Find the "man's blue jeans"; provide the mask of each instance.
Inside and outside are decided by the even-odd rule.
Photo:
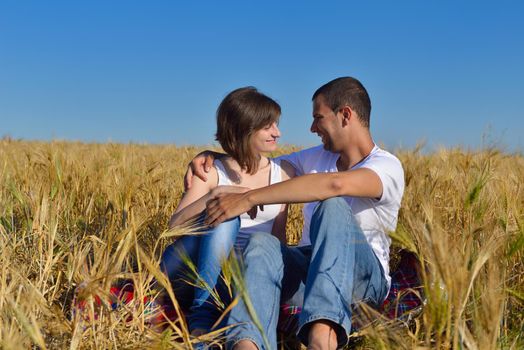
[[[220,277],[221,269],[221,264],[229,255],[234,245],[240,226],[240,218],[233,218],[214,228],[206,227],[202,229],[203,233],[196,235],[189,235],[179,238],[164,251],[161,262],[161,267],[164,273],[168,276],[177,299],[183,309],[189,312],[189,330],[202,329],[208,332],[219,317],[221,312],[210,294],[210,289],[216,288],[216,292],[222,301],[226,304],[230,302],[230,297]],[[199,278],[207,288],[195,288],[190,284],[195,282],[195,277],[189,271],[187,258],[196,266],[196,270]],[[203,214],[198,221],[203,225]]]
[[[343,198],[338,197],[323,201],[317,206],[313,215],[310,230],[311,246],[294,248],[283,246],[274,236],[259,234],[253,235],[244,252],[245,275],[244,280],[248,295],[266,339],[252,321],[245,302],[241,301],[232,311],[227,324],[236,326],[227,331],[228,341],[230,347],[242,339],[252,340],[260,349],[272,350],[277,348],[276,330],[280,303],[292,299],[294,303],[304,301],[300,316],[298,337],[307,345],[308,332],[312,323],[318,320],[328,320],[337,325],[335,329],[339,346],[347,344],[351,326],[352,304],[358,301],[364,301],[377,306],[383,301],[387,294],[387,283],[380,264],[353,215],[349,206]]]

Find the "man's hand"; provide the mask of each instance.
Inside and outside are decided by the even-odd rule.
[[[206,173],[209,172],[213,164],[215,158],[219,158],[224,155],[219,153],[211,151],[203,151],[195,156],[192,160],[188,165],[188,168],[184,177],[184,190],[186,191],[191,188],[192,184],[193,176],[199,177],[202,181],[206,182],[207,178]]]
[[[248,196],[248,192],[244,193],[222,193],[209,200],[206,206],[206,215],[205,224],[214,227],[227,220],[249,211],[253,206],[249,201]]]
[[[239,194],[244,193],[252,189],[249,188],[238,186],[220,185],[222,186],[218,186],[211,191],[209,197],[211,199],[215,199],[218,195],[223,194],[228,194],[235,193]],[[265,211],[263,205],[262,205],[252,207],[249,211],[248,209],[247,213],[253,220],[257,215],[259,207],[261,211]]]

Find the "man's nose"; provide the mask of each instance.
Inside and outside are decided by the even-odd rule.
[[[313,121],[310,127],[310,132],[315,133],[317,130],[315,121]]]

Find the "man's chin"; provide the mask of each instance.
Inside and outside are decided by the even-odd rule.
[[[323,148],[327,151],[332,151],[332,149],[331,145],[324,143],[323,144]]]

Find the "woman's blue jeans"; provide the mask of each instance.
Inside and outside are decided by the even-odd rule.
[[[245,302],[241,300],[233,309],[228,320],[228,325],[236,325],[227,331],[228,345],[233,345],[242,339],[252,340],[259,348],[268,350],[277,349],[277,340],[276,331],[280,301],[296,305],[303,305],[299,321],[299,338],[306,345],[310,326],[316,320],[328,320],[334,324],[339,346],[344,346],[347,342],[351,327],[352,304],[358,301],[364,301],[378,306],[387,295],[387,283],[381,266],[352,213],[351,209],[343,198],[338,197],[323,201],[317,206],[313,215],[310,230],[312,246],[293,248],[282,245],[274,236],[258,234],[252,236],[243,254],[245,272],[244,281],[247,292],[262,330],[253,322]]]
[[[175,295],[182,309],[189,312],[188,322],[190,330],[201,329],[208,331],[220,316],[221,312],[210,292],[215,289],[222,302],[227,304],[232,300],[220,277],[221,269],[221,264],[229,255],[234,245],[240,226],[240,218],[233,218],[214,228],[206,227],[200,231],[205,232],[194,235],[187,235],[178,239],[164,250],[161,262],[161,268],[170,280]],[[196,266],[196,270],[200,280],[206,288],[193,287],[192,283],[196,283],[194,274],[189,271],[187,258]],[[203,224],[203,214],[199,219],[199,224]]]

